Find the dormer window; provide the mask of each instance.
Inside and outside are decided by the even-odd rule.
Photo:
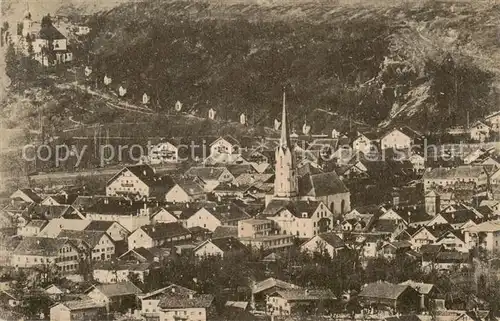
[[[302,218],[307,218],[308,216],[309,215],[305,212],[302,213]]]

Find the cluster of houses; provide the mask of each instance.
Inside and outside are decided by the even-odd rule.
[[[450,169],[436,168],[424,171],[421,198],[416,202],[402,204],[395,202],[353,207],[348,183],[351,177],[373,170],[367,158],[337,164],[335,170],[328,170],[319,164],[317,149],[301,150],[312,157],[299,157],[295,139],[289,132],[286,109],[283,103],[280,139],[264,141],[261,146],[272,146],[272,153],[268,148],[249,150],[242,147],[236,139],[226,136],[213,140],[209,147],[209,157],[182,173],[159,174],[150,164],[127,165],[108,180],[103,195],[88,195],[70,188],[51,191],[20,189],[11,194],[9,203],[0,212],[1,221],[11,223],[14,228],[11,234],[1,236],[4,244],[0,254],[1,264],[17,269],[29,269],[41,266],[54,266],[69,279],[81,282],[84,274],[90,272],[96,284],[71,300],[56,300],[50,311],[50,320],[81,320],[83,316],[95,316],[128,308],[138,315],[166,320],[181,319],[203,321],[214,311],[214,294],[199,293],[176,284],[144,294],[130,279],[131,275],[142,281],[168,257],[174,255],[190,255],[200,258],[264,251],[263,262],[273,262],[289,249],[297,246],[305,253],[327,253],[333,258],[345,249],[357,250],[363,263],[375,257],[392,258],[403,255],[422,263],[422,269],[445,272],[457,269],[474,269],[472,250],[480,247],[492,252],[498,251],[500,234],[500,201],[496,201],[490,187],[499,174],[493,158],[480,155],[465,165]],[[252,284],[252,302],[226,302],[227,307],[246,310],[261,308],[270,315],[288,315],[300,311],[327,311],[340,299],[327,289],[309,289],[271,278]],[[365,285],[356,296],[369,310],[380,304],[400,312],[444,305],[433,286],[409,281],[402,284],[381,282]],[[364,155],[374,143],[386,148],[409,149],[422,136],[408,128],[396,128],[378,138],[360,133],[352,143],[355,150]],[[162,142],[153,154],[165,156],[161,161],[175,161],[179,151],[172,142]],[[415,172],[416,168],[410,164],[408,171]]]

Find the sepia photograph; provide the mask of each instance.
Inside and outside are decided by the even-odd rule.
[[[500,0],[0,0],[0,321],[500,321]]]

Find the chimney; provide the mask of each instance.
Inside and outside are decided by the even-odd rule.
[[[189,293],[189,299],[193,299],[194,297],[193,293]]]
[[[172,287],[171,292],[173,293],[177,292],[176,291],[175,287]]]
[[[144,202],[143,207],[144,210],[148,209],[147,208],[147,202]]]

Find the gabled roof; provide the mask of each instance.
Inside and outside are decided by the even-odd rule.
[[[67,307],[69,310],[74,311],[80,310],[95,309],[103,308],[106,306],[102,303],[98,303],[91,299],[87,299],[83,300],[77,300],[65,301],[58,303]]]
[[[183,296],[189,296],[189,294],[193,294],[193,295],[197,292],[195,291],[175,284],[171,284],[171,285],[152,291],[140,296],[141,300],[147,300],[160,299],[164,297],[169,297],[171,293],[172,294],[177,294]]]
[[[441,235],[436,241],[436,243],[442,240],[446,237],[451,234],[451,235],[455,236],[455,237],[463,242],[465,242],[465,236],[461,231],[457,230],[449,230]]]
[[[247,247],[236,238],[232,237],[228,237],[224,238],[220,238],[209,240],[206,241],[194,249],[195,251],[201,247],[206,243],[209,242],[216,246],[218,248],[223,252],[225,253],[235,251],[248,251]]]
[[[325,232],[327,233],[323,233],[316,235],[328,244],[335,248],[343,248],[345,245],[344,241],[335,233],[333,232]]]
[[[148,262],[153,262],[157,256],[158,258],[164,254],[164,251],[158,248],[152,247],[154,248],[148,248],[140,247],[138,248],[130,249],[120,256],[119,259],[124,259],[122,258],[126,256],[133,252],[134,253],[141,258],[143,259],[139,261]]]
[[[149,236],[154,240],[159,240],[179,236],[187,235],[191,235],[190,231],[177,222],[171,223],[160,223],[145,225],[139,228],[142,230]]]
[[[49,40],[53,40],[66,39],[66,37],[56,28],[52,25],[47,25],[49,26],[43,26],[40,30],[38,34],[39,39]]]
[[[249,214],[240,207],[233,203],[230,203],[226,205],[220,205],[213,207],[204,207],[205,209],[220,221],[224,223],[227,222],[242,220],[252,218]]]
[[[74,210],[70,205],[41,205],[37,204],[29,209],[25,216],[29,217],[49,220],[62,217],[68,213]]]
[[[107,183],[108,185],[118,177],[122,172],[129,171],[135,176],[149,187],[155,187],[159,186],[170,187],[174,185],[173,179],[169,176],[163,176],[157,175],[153,168],[146,164],[139,164],[141,165],[126,166],[111,178]]]
[[[138,295],[142,293],[140,289],[131,282],[127,281],[111,284],[105,284],[95,285],[86,291],[88,294],[92,289],[96,289],[107,297],[109,298],[123,296],[134,295]]]
[[[93,220],[86,226],[85,230],[90,231],[102,231],[104,232],[108,230],[115,224],[119,224],[117,222],[113,221]]]
[[[191,180],[178,180],[176,185],[177,185],[189,195],[191,196],[195,196],[200,195],[205,193],[204,189],[197,183]]]
[[[441,212],[439,215],[443,217],[449,224],[456,224],[465,223],[471,220],[474,222],[479,222],[480,218],[476,215],[474,211],[467,209],[462,209],[457,211],[449,212]]]
[[[120,271],[122,270],[133,271],[146,271],[150,268],[152,264],[147,262],[120,261],[114,262],[108,261],[98,261],[94,263],[93,269],[96,270]]]
[[[272,199],[261,214],[260,217],[268,217],[276,215],[284,209],[288,210],[291,214],[298,218],[302,218],[303,213],[306,213],[308,218],[311,217],[322,202],[316,201],[303,201],[301,200],[297,201],[293,201],[276,199]]]
[[[409,288],[412,288],[408,285],[403,285],[393,284],[388,282],[382,281],[370,283],[363,287],[358,295],[360,297],[375,298],[396,300],[401,294]]]
[[[430,179],[463,179],[467,181],[470,178],[478,178],[484,174],[485,174],[485,169],[481,166],[459,166],[454,168],[434,168],[429,171],[426,171],[423,176],[423,180]]]
[[[299,178],[299,194],[303,196],[311,196],[318,197],[337,194],[342,193],[348,193],[349,191],[345,185],[338,176],[335,172],[329,172],[327,173],[312,174],[307,174]]]
[[[18,255],[43,256],[57,256],[59,253],[59,249],[63,247],[65,244],[70,243],[67,239],[56,238],[30,237],[24,237],[15,249],[13,253]]]
[[[371,230],[374,232],[387,233],[392,233],[396,231],[399,225],[398,221],[387,219],[379,219],[373,223]]]
[[[33,202],[38,203],[42,201],[42,198],[35,192],[31,189],[26,188],[17,190],[25,194],[28,198],[32,200]]]
[[[222,226],[223,225],[216,227],[216,228],[212,234],[212,238],[214,239],[219,238],[234,237],[238,237],[238,227],[236,226]]]
[[[285,289],[283,290],[279,290],[273,295],[277,295],[288,301],[309,301],[328,300],[332,300],[336,299],[335,295],[328,289]]]
[[[162,309],[169,309],[192,308],[209,308],[212,304],[214,297],[212,294],[204,294],[184,295],[176,293],[171,293],[171,294],[161,299],[158,305]]]
[[[417,282],[411,280],[407,280],[398,284],[403,285],[408,285],[415,289],[415,290],[421,294],[429,294],[435,286],[434,285],[434,284],[427,283]]]
[[[300,288],[300,287],[294,284],[283,281],[278,279],[273,278],[269,278],[262,281],[258,282],[254,284],[252,289],[252,293],[256,294],[265,291],[274,287],[276,287],[282,289],[289,289]]]
[[[210,146],[214,145],[217,142],[221,140],[225,140],[226,141],[232,145],[240,145],[240,142],[233,137],[234,136],[229,135],[225,135],[218,138],[210,144]]]
[[[26,227],[33,227],[41,229],[48,224],[48,221],[46,220],[42,220],[34,219],[36,220],[32,220],[26,224]]]
[[[80,231],[68,230],[63,230],[59,233],[58,238],[64,239],[64,238],[72,240],[76,240],[84,242],[86,244],[92,249],[97,246],[104,235],[110,238],[104,231],[96,231],[84,230]]]
[[[228,170],[224,167],[192,167],[185,172],[185,176],[190,177],[198,177],[204,181],[217,180],[218,180],[221,175]]]

